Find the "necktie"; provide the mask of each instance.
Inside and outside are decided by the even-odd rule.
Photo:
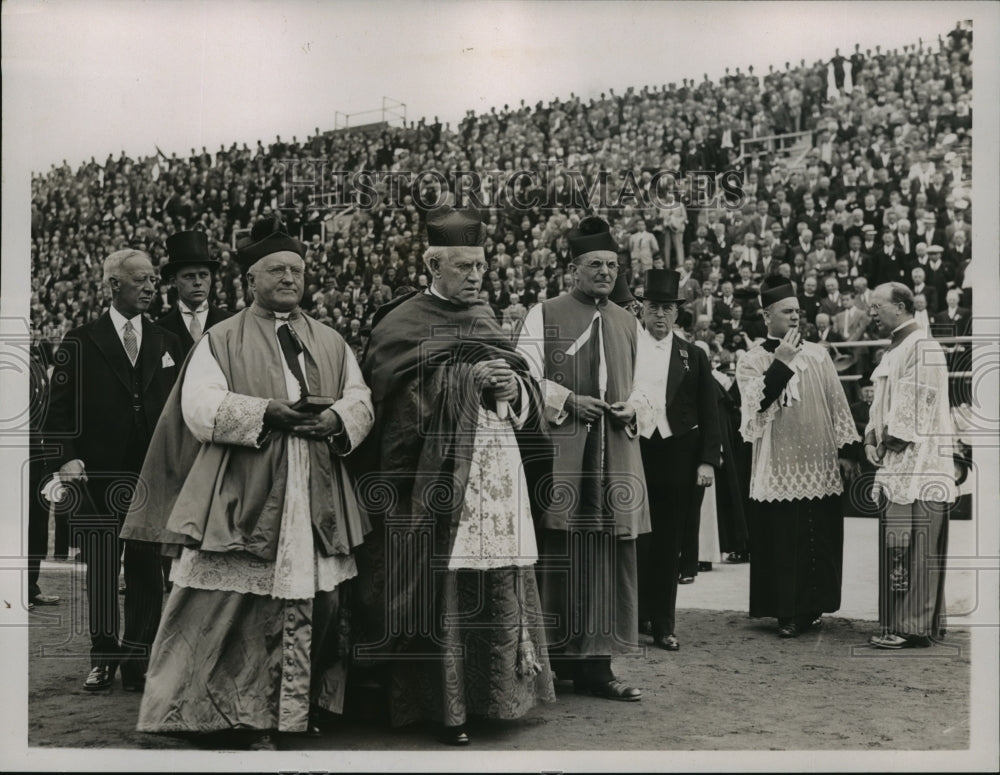
[[[202,328],[197,313],[193,312],[185,312],[186,315],[190,315],[191,319],[188,329],[192,338],[196,341],[198,340],[202,333]]]
[[[123,340],[126,352],[132,365],[134,366],[138,355],[138,347],[135,332],[133,327],[131,321],[126,321],[123,330]]]
[[[277,335],[282,352],[289,369],[299,385],[300,392],[299,398],[307,397],[308,391],[304,375],[298,360],[298,354],[302,352],[304,348],[288,322],[284,321],[277,329]]]

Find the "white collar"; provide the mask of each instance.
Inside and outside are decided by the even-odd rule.
[[[141,313],[131,318],[127,318],[122,314],[112,305],[110,308],[110,315],[114,326],[117,331],[121,332],[126,322],[131,322],[134,330],[141,330]]]
[[[202,302],[196,310],[192,310],[184,303],[178,300],[178,307],[181,313],[187,315],[193,315],[207,312],[208,308],[208,300]]]
[[[674,331],[669,332],[662,340],[657,340],[647,329],[643,329],[654,345],[659,349],[666,350],[671,348],[674,337]]]

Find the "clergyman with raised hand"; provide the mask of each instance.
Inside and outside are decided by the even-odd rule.
[[[845,481],[852,481],[857,469],[855,444],[859,439],[843,387],[825,347],[803,340],[800,331],[801,309],[792,285],[782,276],[769,276],[761,283],[760,298],[767,331],[766,340],[752,347],[738,363],[736,375],[742,400],[741,435],[753,445],[750,496],[755,503],[750,534],[750,616],[778,618],[778,636],[789,639],[818,624],[822,613],[834,612],[840,608],[843,552],[843,517],[841,497]]]

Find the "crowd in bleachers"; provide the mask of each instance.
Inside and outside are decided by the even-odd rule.
[[[612,185],[631,173],[640,184],[636,198],[599,212],[611,221],[631,287],[641,293],[642,270],[660,265],[680,268],[691,314],[690,335],[707,343],[722,370],[763,330],[754,297],[763,275],[781,273],[795,281],[813,340],[870,338],[867,304],[872,287],[897,278],[916,290],[920,321],[950,333],[969,333],[971,293],[962,287],[971,252],[971,30],[959,26],[937,41],[890,51],[876,49],[761,73],[736,69],[716,82],[707,78],[605,93],[594,99],[570,98],[468,114],[456,127],[420,120],[403,127],[314,133],[310,138],[189,153],[94,159],[74,170],[66,163],[33,177],[31,210],[32,324],[37,335],[57,342],[68,329],[96,318],[108,301],[101,280],[101,262],[110,252],[129,246],[146,249],[156,263],[164,260],[166,236],[183,229],[205,230],[222,265],[215,279],[214,302],[234,312],[246,304],[233,249],[236,237],[260,216],[280,209],[289,229],[308,242],[305,308],[360,348],[374,309],[404,289],[426,286],[419,208],[410,195],[369,208],[329,211],[320,202],[287,190],[283,162],[321,158],[328,170],[406,172],[561,168],[581,175],[549,175],[545,205],[526,210],[509,201],[494,201],[486,211],[490,268],[482,292],[512,334],[532,304],[570,288],[573,279],[564,232],[586,213],[574,196],[581,180],[590,188],[602,170],[610,172]],[[658,207],[644,187],[656,170],[723,172],[735,168],[743,175],[742,207]],[[742,141],[794,132],[810,133],[801,161],[766,140],[743,149]],[[149,313],[155,319],[177,302],[165,285]],[[864,358],[836,352],[845,370],[863,368]]]

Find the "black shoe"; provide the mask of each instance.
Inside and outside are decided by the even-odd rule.
[[[31,598],[30,602],[37,606],[50,606],[59,604],[61,598],[59,596],[51,595],[47,595],[39,593]]]
[[[308,734],[315,737],[321,736],[323,732],[337,725],[340,721],[342,717],[338,714],[327,710],[317,705],[311,705],[309,713]]]
[[[127,692],[142,693],[145,687],[145,680],[144,676],[140,677],[131,677],[127,678],[123,670],[121,678],[123,690]]]
[[[698,566],[698,572],[708,572],[713,570],[713,564],[710,562],[705,562],[699,561]]]
[[[641,690],[628,686],[618,678],[605,682],[575,682],[574,689],[577,694],[589,694],[603,698],[621,701],[632,702],[641,700],[642,696]]]
[[[732,564],[738,564],[745,563],[749,561],[748,553],[744,552],[730,552],[726,558],[726,562]]]
[[[672,635],[655,637],[652,644],[667,651],[679,651],[679,642],[675,635],[671,634]]]
[[[277,733],[270,731],[262,731],[253,735],[247,747],[250,751],[278,751],[277,738]]]
[[[695,580],[694,576],[681,576],[678,580],[678,584],[692,584]]]
[[[88,691],[103,691],[111,688],[115,669],[114,667],[104,666],[97,666],[92,668],[84,684],[84,689]]]
[[[786,620],[779,620],[777,633],[780,638],[796,638],[799,634],[799,627],[794,621]]]
[[[457,726],[441,726],[438,732],[438,740],[444,744],[454,746],[466,746],[470,744],[470,739],[464,724]]]
[[[639,622],[639,633],[644,635],[651,636],[653,635],[653,629],[651,620],[646,619]]]
[[[137,660],[125,659],[119,665],[123,690],[130,692],[143,692],[145,687],[145,681],[147,664],[145,660]]]

